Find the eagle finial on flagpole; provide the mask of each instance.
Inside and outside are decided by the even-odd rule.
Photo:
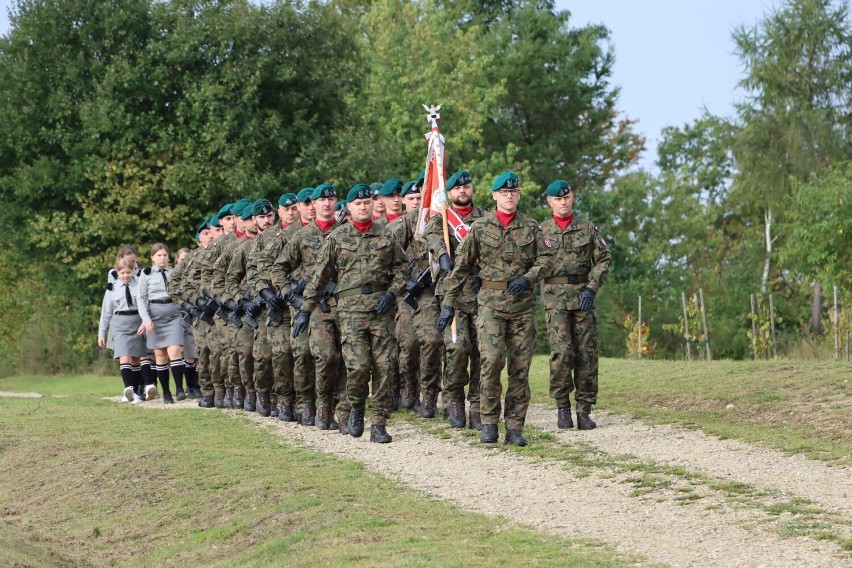
[[[423,107],[427,114],[427,120],[433,128],[436,128],[438,123],[440,122],[440,111],[442,105],[438,105],[428,106],[424,104]]]

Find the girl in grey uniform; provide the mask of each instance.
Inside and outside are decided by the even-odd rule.
[[[172,271],[168,267],[169,255],[167,247],[160,242],[152,246],[152,267],[144,268],[138,278],[138,307],[142,323],[138,330],[145,333],[148,347],[154,349],[155,357],[155,372],[162,386],[164,403],[169,404],[174,403],[169,386],[169,367],[175,379],[177,399],[182,400],[187,397],[183,387],[183,372],[182,349],[184,333],[179,306],[173,302],[168,293],[168,279]]]
[[[98,335],[98,346],[102,348],[107,347],[107,332],[115,358],[119,359],[121,376],[124,386],[124,399],[135,404],[141,402],[142,398],[136,390],[139,380],[139,368],[140,358],[147,354],[146,340],[138,333],[141,320],[134,298],[137,291],[137,281],[134,276],[134,265],[128,259],[118,259],[115,265],[116,281],[108,284],[103,299]]]

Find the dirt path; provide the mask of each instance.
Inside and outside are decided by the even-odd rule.
[[[462,440],[444,440],[412,425],[397,422],[388,428],[395,440],[389,445],[370,444],[368,434],[359,439],[233,411],[234,417],[243,417],[289,440],[298,440],[311,448],[364,463],[367,468],[439,499],[451,501],[464,509],[501,517],[567,538],[590,538],[605,542],[625,553],[642,556],[639,564],[667,564],[675,566],[848,566],[850,556],[833,543],[801,537],[783,538],[764,528],[758,510],[731,507],[709,500],[682,503],[653,494],[637,494],[623,479],[578,475],[578,470],[569,465],[469,444]],[[609,452],[639,454],[655,445],[657,452],[648,458],[660,462],[682,460],[686,466],[747,483],[783,484],[788,475],[802,492],[809,486],[795,474],[797,460],[746,445],[726,447],[727,441],[696,437],[698,433],[641,424],[615,416],[601,417],[602,429],[592,433],[565,432],[566,440],[583,439]],[[745,461],[752,453],[760,459],[777,458],[772,471],[782,471],[780,481],[763,469],[764,475],[733,463]],[[551,411],[534,407],[530,419],[548,429]],[[165,407],[157,403],[141,407],[178,410],[193,407],[189,401]],[[836,510],[847,510],[848,505],[830,491],[819,499],[837,499]],[[677,445],[670,442],[682,434],[687,435]],[[690,455],[678,445],[692,445]],[[844,472],[821,472],[830,477]],[[645,438],[647,446],[638,443]]]
[[[814,502],[827,509],[852,519],[852,468],[831,465],[799,456],[792,456],[732,439],[724,440],[696,431],[668,425],[651,425],[625,416],[596,413],[595,419],[601,427],[592,432],[561,431],[555,427],[556,410],[542,405],[531,405],[526,423],[557,434],[561,441],[584,441],[612,455],[631,454],[643,460],[684,467],[685,469],[764,488],[782,491]]]

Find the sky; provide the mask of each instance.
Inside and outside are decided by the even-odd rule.
[[[639,121],[635,128],[646,136],[648,148],[640,164],[651,169],[656,158],[656,143],[662,129],[667,126],[682,126],[698,118],[705,106],[713,115],[733,116],[733,104],[745,96],[736,87],[744,72],[735,54],[730,32],[739,24],[754,26],[773,7],[772,0],[635,0],[556,0],[557,10],[569,10],[573,16],[568,22],[573,28],[589,24],[602,24],[609,29],[616,57],[612,83],[621,89],[619,108],[625,116]],[[9,26],[7,15],[11,0],[0,0],[0,34],[6,34]]]

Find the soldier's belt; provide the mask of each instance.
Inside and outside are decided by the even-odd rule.
[[[125,310],[123,311],[118,311],[114,312],[115,315],[122,316],[135,316],[140,314],[137,310]]]
[[[341,299],[358,295],[362,295],[380,292],[384,292],[388,290],[388,286],[384,285],[368,285],[348,289],[337,292],[338,299]]]
[[[169,298],[165,299],[149,300],[149,303],[154,304],[168,304],[173,303],[173,300]]]
[[[570,274],[565,276],[558,276],[545,278],[545,284],[580,284],[589,282],[588,274]]]
[[[494,281],[483,279],[482,278],[481,283],[482,288],[492,289],[497,290],[501,290],[505,291],[507,288],[507,281]]]

